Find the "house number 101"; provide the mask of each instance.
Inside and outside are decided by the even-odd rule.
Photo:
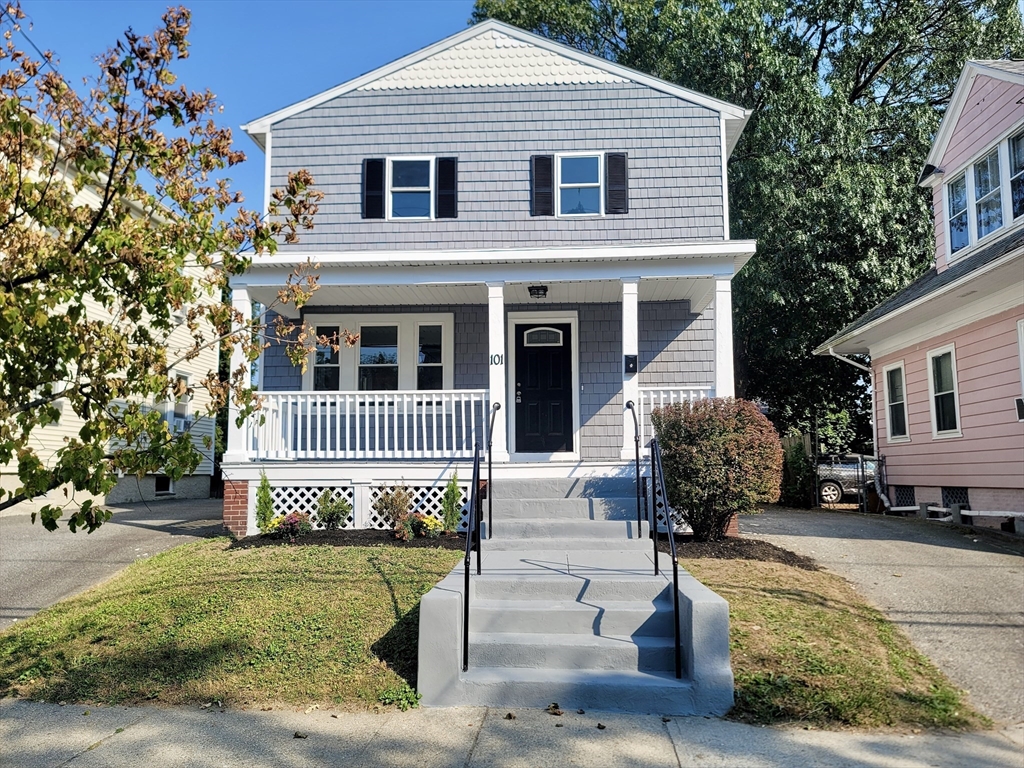
[[[490,365],[500,366],[504,364],[504,359],[502,354],[492,354],[490,357]]]

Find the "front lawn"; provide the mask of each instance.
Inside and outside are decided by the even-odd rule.
[[[187,545],[136,563],[104,585],[61,603],[0,634],[0,696],[13,694],[52,701],[200,703],[216,701],[237,706],[270,702],[358,704],[409,700],[407,685],[415,685],[418,599],[448,573],[461,556],[455,550],[379,547],[283,546],[233,549],[223,537]]]

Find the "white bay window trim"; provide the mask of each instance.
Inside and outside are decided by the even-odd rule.
[[[440,325],[442,330],[443,390],[454,390],[454,316],[450,313],[398,313],[380,314],[368,313],[364,314],[327,314],[307,315],[306,321],[316,327],[328,326],[359,333],[363,327],[376,326],[396,326],[398,330],[398,391],[417,391],[419,327],[426,325]],[[338,354],[339,380],[339,391],[358,391],[359,361],[360,346],[358,342],[352,348],[342,344]],[[303,391],[313,391],[315,360],[315,352],[310,355],[308,367],[302,378]]]
[[[891,443],[906,443],[911,442],[909,423],[909,416],[907,404],[907,381],[904,360],[900,360],[883,367],[882,371],[883,393],[883,400],[885,411],[886,433],[886,442]],[[904,434],[894,436],[892,426],[892,410],[893,406],[899,406],[903,413]],[[890,371],[898,370],[900,374],[902,393],[902,400],[898,401],[893,400],[890,384]]]
[[[945,439],[962,437],[962,424],[959,401],[958,375],[957,371],[955,345],[949,344],[928,351],[926,357],[929,401],[929,410],[931,422],[933,439]],[[954,413],[956,423],[955,429],[939,430],[937,407],[936,397],[947,394],[952,394]],[[951,378],[952,390],[937,391],[934,370],[934,360],[947,354],[950,356]]]

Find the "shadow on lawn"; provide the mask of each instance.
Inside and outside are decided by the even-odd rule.
[[[417,684],[418,664],[418,638],[420,607],[418,600],[415,605],[397,620],[390,630],[371,646],[371,650],[393,671],[408,683],[411,688],[415,689]]]

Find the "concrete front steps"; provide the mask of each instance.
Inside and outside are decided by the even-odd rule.
[[[425,706],[542,707],[556,701],[564,708],[590,708],[666,714],[722,714],[731,707],[733,682],[728,653],[728,605],[684,571],[680,573],[680,625],[683,654],[683,679],[675,679],[671,561],[663,554],[659,576],[653,574],[653,549],[645,527],[638,531],[632,481],[612,477],[594,485],[569,480],[503,481],[495,485],[493,537],[483,541],[482,575],[476,576],[474,558],[470,587],[469,670],[461,671],[464,573],[461,564],[423,599],[420,616],[419,689]]]

